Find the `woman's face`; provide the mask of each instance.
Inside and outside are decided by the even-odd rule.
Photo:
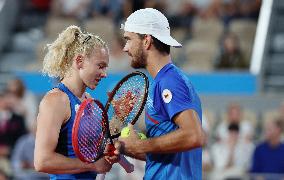
[[[106,71],[107,66],[108,68],[109,60],[109,56],[108,51],[104,48],[97,48],[93,50],[93,51],[89,56],[85,56],[85,58],[81,68],[79,69],[79,73],[80,77],[83,81],[86,86],[93,90],[94,89],[95,89],[101,79],[106,77],[107,76]]]

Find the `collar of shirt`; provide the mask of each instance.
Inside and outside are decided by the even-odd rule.
[[[156,80],[156,82],[160,80],[164,75],[165,72],[172,67],[173,64],[171,63],[166,64],[161,70],[160,68],[160,70],[154,79],[155,82]]]

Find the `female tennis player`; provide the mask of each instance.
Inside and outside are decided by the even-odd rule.
[[[81,101],[88,96],[85,92],[86,88],[95,89],[101,79],[106,77],[106,69],[109,63],[108,52],[108,48],[105,42],[97,36],[87,33],[82,33],[79,27],[75,26],[70,26],[64,30],[54,42],[48,45],[48,51],[43,62],[43,72],[49,76],[59,78],[60,82],[58,86],[48,92],[43,98],[39,107],[39,113],[37,119],[37,128],[35,148],[35,170],[50,174],[50,179],[94,179],[98,173],[103,173],[108,172],[111,168],[113,163],[118,162],[119,158],[119,151],[116,149],[114,156],[105,156],[94,163],[89,164],[81,162],[75,155],[72,145],[72,128],[76,111]],[[115,144],[118,150],[118,149],[119,144]]]

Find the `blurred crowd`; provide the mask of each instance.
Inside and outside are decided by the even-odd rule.
[[[248,70],[250,63],[251,51],[255,34],[256,26],[261,4],[261,0],[176,0],[174,1],[168,0],[62,0],[2,0],[2,10],[0,10],[0,18],[5,26],[0,26],[0,31],[2,35],[0,38],[0,56],[3,52],[2,61],[2,67],[6,69],[12,66],[12,62],[18,62],[19,68],[31,70],[37,70],[40,68],[44,53],[44,48],[46,44],[54,40],[57,35],[66,27],[71,24],[75,24],[81,26],[81,28],[99,35],[108,42],[111,50],[111,65],[110,72],[125,71],[129,70],[129,67],[125,65],[125,56],[121,51],[124,41],[121,37],[120,24],[124,22],[126,17],[134,11],[141,8],[150,7],[158,9],[168,17],[173,36],[183,44],[183,49],[172,50],[173,61],[182,67],[187,72],[197,71],[228,70]],[[15,53],[9,56],[9,59],[16,58],[5,62],[6,53]],[[30,53],[30,56],[20,56],[22,52]],[[17,60],[21,57],[26,60]]]
[[[249,176],[247,179],[284,179],[284,156],[282,155],[284,152],[283,134],[284,130],[284,100],[277,110],[269,110],[258,115],[247,109],[243,109],[239,103],[233,102],[229,104],[226,111],[221,116],[219,120],[213,120],[205,116],[204,121],[204,129],[207,133],[208,137],[207,144],[203,151],[203,168],[205,177],[209,179],[245,179],[244,177]]]
[[[33,157],[35,128],[35,122],[38,104],[37,99],[33,94],[26,89],[24,84],[20,79],[16,78],[9,81],[6,88],[0,93],[0,170],[2,177],[3,175],[2,179],[9,179],[9,177],[13,177],[13,179],[37,179],[42,177],[46,177],[46,175],[39,174],[34,171]]]

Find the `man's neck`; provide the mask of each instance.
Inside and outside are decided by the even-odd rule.
[[[280,136],[279,138],[275,138],[275,139],[268,140],[269,145],[272,147],[276,147],[280,144],[281,140],[280,142]]]
[[[164,55],[160,53],[153,53],[148,55],[147,63],[148,63],[146,68],[150,75],[154,78],[155,78],[159,71],[167,64],[171,62],[171,58],[170,55]]]

